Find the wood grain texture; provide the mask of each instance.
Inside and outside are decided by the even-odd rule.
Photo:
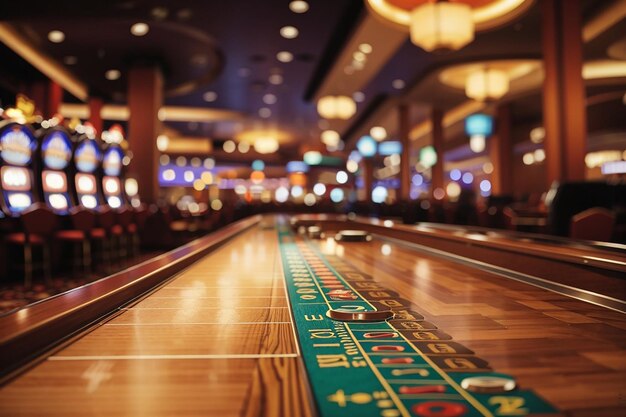
[[[377,282],[412,302],[414,310],[424,315],[426,320],[434,324],[490,363],[494,370],[516,376],[521,387],[532,389],[564,411],[567,416],[614,416],[626,414],[626,344],[626,315],[610,310],[462,265],[453,264],[395,244],[375,239],[372,243],[349,243],[338,245],[332,242],[321,242],[321,248],[328,252],[327,246],[333,247],[332,252],[351,264],[357,269],[373,276]]]

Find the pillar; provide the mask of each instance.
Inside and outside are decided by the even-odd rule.
[[[564,182],[584,180],[584,161],[587,131],[584,83],[582,77],[582,48],[581,7],[580,0],[542,0],[542,44],[545,74],[543,89],[543,121],[546,132],[545,144],[547,181],[548,188],[554,181]]]
[[[51,117],[58,113],[63,99],[63,90],[60,85],[53,81],[49,81],[47,91],[46,113],[45,117]]]
[[[492,195],[507,195],[512,194],[513,190],[512,179],[512,150],[511,127],[511,113],[510,104],[504,104],[497,107],[495,118],[495,130],[494,134],[489,140],[489,149],[490,159],[494,169],[491,177],[492,191]]]
[[[162,105],[163,97],[163,82],[161,70],[156,66],[134,66],[129,72],[128,83],[128,102],[130,114],[128,133],[128,139],[133,158],[129,167],[129,175],[137,179],[139,186],[139,194],[143,202],[152,203],[156,202],[159,196],[158,173],[158,154],[156,146],[156,138],[160,131],[160,122],[158,118],[158,112]]]
[[[431,115],[432,131],[432,144],[437,156],[437,161],[435,165],[431,167],[431,199],[434,199],[433,193],[436,188],[440,188],[444,189],[444,171],[443,167],[444,163],[444,143],[443,120],[443,111],[436,109],[432,109]]]
[[[406,104],[402,104],[398,106],[398,133],[399,139],[402,145],[402,151],[400,165],[400,192],[399,199],[403,201],[408,201],[410,198],[410,187],[411,179],[410,158],[411,144],[409,134],[411,128],[410,121],[410,107]]]
[[[363,186],[365,198],[364,201],[371,204],[372,200],[371,196],[373,185],[373,160],[370,158],[362,158],[362,166]]]
[[[95,129],[98,133],[102,133],[103,129],[103,121],[101,115],[101,111],[103,106],[103,102],[102,98],[98,97],[90,97],[88,102],[89,112],[89,122],[93,125]]]

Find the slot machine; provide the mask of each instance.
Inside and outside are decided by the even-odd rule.
[[[85,132],[79,137],[74,150],[73,160],[75,169],[74,182],[74,188],[77,203],[89,209],[95,209],[103,204],[97,178],[97,171],[100,165],[102,157],[100,146],[95,137],[95,130],[91,127],[85,124]]]
[[[29,126],[10,120],[0,121],[0,188],[2,195],[0,202],[2,209],[7,216],[15,217],[37,200],[36,196],[33,191],[35,161],[33,157],[37,144],[34,133]]]
[[[107,143],[104,150],[102,165],[103,170],[102,185],[103,192],[107,203],[110,207],[116,209],[126,205],[127,200],[123,188],[123,166],[124,152],[121,146],[123,139],[123,133],[122,129],[119,125],[115,125],[105,134],[103,131],[103,137]]]
[[[41,139],[40,141],[41,173],[41,185],[44,201],[52,210],[59,214],[66,214],[72,205],[69,191],[68,174],[72,153],[72,143],[69,134],[61,125],[38,132]]]

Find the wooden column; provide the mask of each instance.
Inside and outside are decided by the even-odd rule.
[[[545,75],[543,87],[543,121],[546,132],[545,144],[547,179],[546,185],[549,187],[554,181],[577,181],[584,180],[584,161],[587,131],[584,83],[582,77],[582,41],[580,0],[542,0],[542,41]]]
[[[88,102],[89,110],[89,121],[94,127],[97,132],[100,133],[103,131],[103,121],[101,115],[101,111],[103,106],[103,102],[102,98],[96,97],[90,97]]]
[[[63,90],[60,85],[53,81],[49,81],[47,90],[46,117],[51,117],[60,112],[59,111],[60,105],[63,99]]]
[[[437,163],[431,167],[431,198],[433,198],[433,193],[436,188],[444,188],[444,171],[443,167],[444,163],[443,153],[444,146],[443,117],[443,111],[436,109],[432,109],[431,115],[432,131],[432,144],[437,156]]]
[[[159,196],[158,173],[156,138],[160,130],[160,122],[158,118],[158,112],[162,105],[163,87],[163,81],[160,69],[156,66],[135,66],[129,71],[128,100],[130,112],[128,139],[133,158],[129,167],[129,175],[137,179],[139,186],[139,194],[142,200],[148,203],[156,202]]]
[[[402,145],[402,149],[400,165],[400,192],[399,199],[407,202],[410,198],[410,185],[411,179],[410,160],[411,142],[409,136],[411,126],[410,123],[410,107],[406,104],[402,104],[398,106],[398,133],[399,139]]]
[[[488,140],[490,141],[489,148],[490,158],[494,169],[491,177],[492,189],[492,194],[497,195],[504,195],[513,193],[512,176],[512,151],[511,128],[511,112],[509,104],[502,104],[496,109],[495,124],[495,131],[493,137]]]
[[[362,158],[362,164],[363,168],[362,171],[363,181],[363,185],[364,193],[365,197],[363,201],[370,203],[373,201],[371,197],[373,182],[373,160],[369,158]]]

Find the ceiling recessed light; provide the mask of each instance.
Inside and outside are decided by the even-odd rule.
[[[208,91],[203,94],[203,100],[207,102],[212,102],[216,100],[218,96],[216,92],[212,91]]]
[[[287,63],[292,61],[293,59],[293,54],[287,51],[282,51],[278,53],[277,53],[276,57],[280,62]]]
[[[363,43],[359,45],[359,49],[362,53],[367,54],[371,53],[373,49],[371,45],[367,43]]]
[[[406,85],[405,81],[401,79],[394,79],[392,83],[392,87],[399,90],[404,88]]]
[[[227,153],[231,153],[235,151],[237,146],[236,146],[235,142],[231,140],[228,140],[223,143],[223,150]]]
[[[77,57],[75,56],[65,56],[63,59],[64,64],[69,65],[75,65],[77,62]]]
[[[149,28],[148,24],[141,22],[140,23],[136,23],[131,26],[130,31],[134,36],[143,36],[147,34],[149,30]]]
[[[250,144],[247,142],[243,141],[238,144],[238,151],[241,153],[247,153],[250,149]]]
[[[277,98],[276,95],[269,93],[264,95],[262,100],[263,100],[264,103],[269,105],[274,104],[277,102]]]
[[[59,30],[53,30],[48,33],[48,40],[54,43],[60,43],[64,41],[65,39],[65,33]]]
[[[280,32],[281,36],[287,39],[293,39],[297,37],[299,33],[298,29],[292,26],[285,26],[280,29]]]
[[[365,94],[362,92],[358,91],[354,93],[353,92],[353,97],[354,101],[359,103],[364,101],[365,99]]]
[[[283,76],[280,74],[272,74],[271,76],[270,74],[269,80],[270,84],[277,85],[279,85],[283,83]]]
[[[121,73],[119,70],[115,69],[110,69],[105,72],[105,78],[108,80],[116,80],[120,78],[121,77]]]
[[[289,3],[289,7],[292,12],[297,13],[304,13],[308,11],[309,7],[308,3],[306,1],[298,0],[294,0]]]
[[[265,107],[261,108],[260,108],[258,112],[259,116],[263,118],[269,118],[271,115],[271,111],[269,108]]]
[[[363,52],[359,51],[357,51],[353,53],[353,59],[358,62],[363,62],[366,60],[366,56]]]

